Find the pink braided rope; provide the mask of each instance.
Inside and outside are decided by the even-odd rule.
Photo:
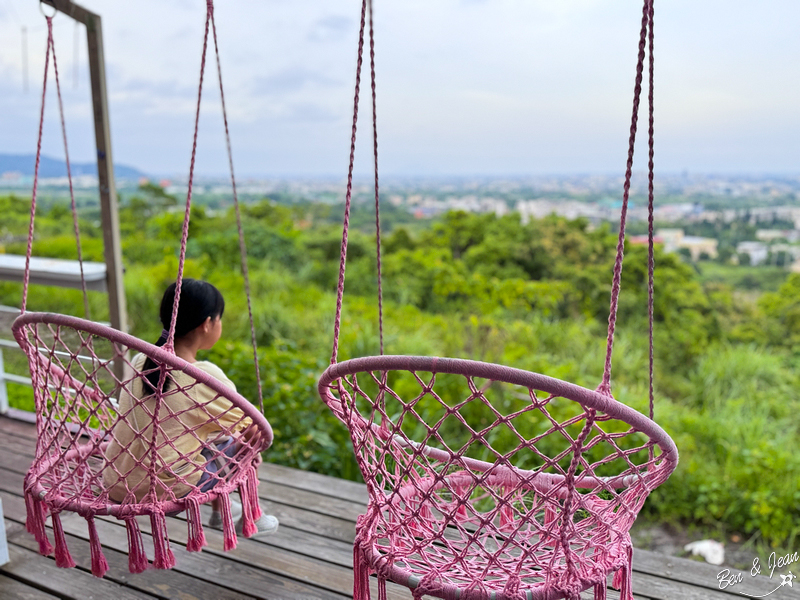
[[[62,135],[64,144],[65,158],[68,180],[74,231],[76,242],[81,281],[81,287],[83,296],[84,312],[86,318],[90,320],[90,313],[87,289],[85,278],[77,211],[74,193],[69,154],[62,96],[60,86],[60,81],[54,43],[52,36],[52,19],[48,19],[49,38],[52,42],[54,77],[56,86]]]
[[[48,32],[41,103],[34,176],[28,233],[25,268],[23,278],[23,290],[21,308],[21,313],[25,313],[27,302],[30,273],[30,261],[32,254],[32,249],[34,229],[41,152],[46,94],[47,80],[48,76],[50,52],[54,45],[52,33],[52,17],[46,17],[48,28]]]
[[[654,272],[655,268],[654,249],[654,0],[650,0],[649,13],[649,31],[648,35],[649,49],[649,72],[648,99],[649,117],[648,140],[648,315],[649,337],[649,417],[654,419]]]
[[[232,190],[238,233],[242,272],[244,281],[251,334],[251,340],[253,351],[253,359],[256,375],[259,405],[261,412],[264,409],[262,383],[258,358],[256,334],[251,299],[251,290],[246,247],[234,171],[232,151],[222,77],[221,66],[216,29],[213,11],[213,7],[209,1],[209,12],[211,21],[217,68],[221,101],[229,166],[231,176]]]
[[[213,10],[213,0],[207,0],[207,10],[200,70],[192,149],[188,182],[188,186],[183,225],[178,270],[173,308],[167,339],[165,346],[169,351],[174,352],[174,337],[179,304],[184,270],[186,249],[189,229],[191,204],[199,124],[200,111],[209,32],[209,24],[212,18]]]
[[[192,149],[182,232],[177,278],[172,313],[168,330],[167,340],[164,346],[165,350],[174,354],[174,339],[181,292],[189,230],[192,195],[201,103],[209,33],[209,24],[212,18],[213,10],[213,0],[207,0],[207,9],[202,50]],[[149,501],[154,502],[157,488],[156,484],[158,473],[162,467],[157,460],[156,443],[159,432],[157,427],[152,427],[150,449],[148,453],[151,457],[148,467],[148,475],[150,482]],[[163,399],[162,393],[155,393],[154,419],[158,421]],[[161,362],[158,389],[163,391],[167,376],[167,366]]]
[[[384,354],[383,315],[382,288],[381,234],[379,202],[378,149],[377,121],[376,108],[376,86],[375,63],[373,17],[373,9],[372,0],[368,0],[369,18],[370,65],[372,106],[373,143],[374,159],[375,216],[376,228],[376,254],[378,297],[379,339],[379,353]]]
[[[586,412],[586,419],[583,427],[578,437],[572,445],[573,456],[565,479],[567,487],[567,494],[563,510],[565,515],[573,515],[572,505],[575,495],[575,476],[578,466],[582,461],[582,454],[587,437],[591,432],[596,419],[596,411],[589,408]],[[575,564],[575,557],[571,548],[570,541],[574,536],[574,524],[571,518],[562,518],[559,540],[564,553],[569,579],[574,580],[577,576],[577,568]]]
[[[345,208],[337,290],[337,297],[334,324],[334,335],[331,364],[336,364],[338,353],[345,278],[345,272],[352,190],[353,174],[357,128],[360,84],[363,55],[364,37],[366,21],[367,0],[362,0],[361,16],[357,60],[357,64],[350,151],[345,204]]]
[[[598,389],[605,393],[610,393],[610,384],[613,346],[621,281],[621,275],[624,251],[625,229],[631,180],[641,89],[645,55],[645,48],[650,11],[650,5],[649,0],[644,1],[639,44],[639,51],[636,72],[634,95],[624,187],[618,240],[615,263],[613,273],[606,355],[602,382]]]

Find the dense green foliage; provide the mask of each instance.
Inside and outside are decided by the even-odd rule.
[[[755,300],[733,288],[736,278],[699,274],[676,255],[656,254],[656,420],[675,438],[682,460],[673,477],[655,493],[644,509],[659,518],[716,527],[748,534],[758,532],[776,544],[800,533],[800,455],[795,451],[800,403],[797,348],[800,341],[800,275],[792,275]],[[403,217],[390,223],[382,244],[387,352],[455,356],[487,360],[535,371],[593,388],[601,381],[611,275],[616,237],[607,227],[592,229],[584,222],[552,217],[522,225],[517,215],[498,217],[457,212],[423,225]],[[243,207],[253,289],[253,300],[267,415],[277,434],[269,460],[348,478],[358,477],[345,430],[318,399],[315,382],[329,361],[341,227],[336,209],[321,205],[282,206],[265,201]],[[175,278],[182,212],[158,187],[149,186],[121,206],[126,289],[132,333],[145,339],[158,338],[157,305],[164,287]],[[256,398],[246,305],[242,289],[234,212],[197,207],[193,211],[186,275],[214,281],[226,296],[225,334],[208,356],[220,364],[247,397]],[[626,249],[613,377],[614,396],[639,410],[647,411],[647,250],[635,245]],[[366,207],[358,209],[351,234],[340,358],[374,354],[378,347],[374,242]],[[37,219],[36,254],[75,258],[69,213],[56,204]],[[0,210],[6,216],[0,232],[7,252],[24,252],[28,202],[0,197]],[[33,287],[30,307],[82,314],[79,292]],[[81,212],[84,257],[101,261],[102,245],[96,214],[88,207]],[[19,285],[2,284],[0,301],[12,305],[19,303]],[[93,318],[105,318],[104,295],[91,293]],[[24,392],[13,388],[15,403],[25,404]]]

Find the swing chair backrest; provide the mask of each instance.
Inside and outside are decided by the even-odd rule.
[[[202,466],[188,460],[192,458],[169,448],[178,437],[195,436],[199,447],[198,428],[217,430],[210,441],[237,436],[239,446],[229,469],[215,473],[214,494],[235,489],[245,478],[257,455],[272,443],[272,431],[266,419],[250,402],[207,372],[158,347],[106,326],[74,317],[56,314],[27,312],[17,319],[12,328],[15,338],[26,353],[31,366],[38,434],[36,456],[26,481],[32,495],[61,510],[71,510],[85,515],[108,514],[122,518],[134,514],[149,514],[155,509],[168,513],[183,511],[189,494],[200,503],[212,497],[209,493],[201,492],[197,483],[203,472]],[[141,393],[144,374],[135,368],[131,357],[138,353],[148,356],[164,371],[167,384],[163,394]],[[134,459],[135,469],[147,472],[151,464],[153,477],[137,478],[121,472],[104,456],[109,443],[116,443]],[[121,487],[112,498],[104,482],[104,471],[118,475]],[[195,386],[210,388],[212,401],[204,404],[192,400]],[[248,441],[239,435],[250,419],[261,434]],[[219,397],[229,402],[232,409],[221,414],[207,408]],[[129,396],[134,409],[122,410],[118,402],[121,393]],[[133,431],[133,441],[125,446],[118,437],[123,429]],[[124,361],[125,369],[122,381],[115,376],[114,361]],[[109,358],[97,358],[98,353]]]
[[[576,556],[605,557],[623,539],[649,492],[665,481],[677,464],[677,449],[667,434],[650,419],[601,393],[530,372],[469,360],[400,356],[358,358],[330,366],[319,382],[320,395],[350,430],[357,461],[369,489],[370,507],[363,525],[373,531],[378,545],[363,550],[385,556],[392,580],[414,586],[409,573],[447,572],[451,581],[461,579],[463,588],[475,583],[473,562],[487,569],[484,580],[515,576],[523,560],[527,571],[557,577],[566,567],[562,534],[569,536],[568,546]],[[537,584],[535,575],[526,585]]]

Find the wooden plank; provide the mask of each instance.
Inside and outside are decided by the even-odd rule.
[[[39,589],[33,587],[2,574],[0,574],[0,590],[2,590],[2,598],[6,599],[25,600],[57,600],[57,596],[52,595]]]
[[[104,578],[156,596],[186,600],[254,600],[255,597],[242,594],[238,589],[230,590],[210,582],[205,582],[174,570],[170,571],[151,569],[135,576],[129,572],[127,553],[110,548],[104,544],[104,553],[109,564],[109,570]],[[89,546],[86,542],[86,528],[85,521],[76,515],[65,515],[63,520],[66,525],[67,539],[71,555],[79,567],[86,571],[91,571],[91,558]],[[15,521],[14,543],[38,553],[38,544],[24,529],[25,508],[24,501],[18,497],[11,496],[4,492],[0,492],[0,498],[10,501],[14,513],[8,516]],[[68,529],[72,527],[80,527],[79,522],[83,522],[82,526],[83,538],[72,535]],[[49,535],[52,541],[52,530]]]
[[[353,542],[347,542],[318,535],[314,533],[293,528],[282,522],[280,528],[275,534],[266,537],[260,542],[273,547],[321,559],[348,568],[352,568],[353,550]],[[201,509],[203,514],[204,522],[208,522],[208,517],[211,509],[205,504]],[[179,514],[178,519],[184,520],[184,516]]]
[[[358,516],[365,512],[366,505],[349,501],[326,496],[321,496],[312,492],[290,487],[276,483],[266,483],[259,486],[259,496],[265,500],[300,507],[306,510],[346,520],[355,523]]]
[[[4,422],[0,418],[0,441],[2,441],[2,446],[18,454],[23,454],[31,458],[35,455],[36,440],[26,437],[15,432],[4,429]]]
[[[365,505],[368,498],[367,490],[365,484],[341,479],[270,463],[263,463],[259,470],[259,478],[266,482],[278,483],[312,492],[321,495],[348,500]]]
[[[352,540],[354,536],[353,521],[362,511],[366,493],[363,484],[348,482],[313,473],[308,473],[277,465],[263,464],[259,474],[264,485],[260,486],[261,497],[268,502],[267,509],[281,520],[282,526],[278,533],[260,543],[278,552],[290,552],[303,557],[319,559],[339,567],[349,568],[352,564]],[[722,568],[636,549],[634,560],[634,581],[645,585],[637,585],[637,596],[649,592],[653,598],[668,597],[670,593],[699,593],[671,587],[672,582],[693,586],[708,592],[708,597],[718,597],[721,592],[727,597],[736,592],[755,595],[762,594],[774,589],[774,583],[766,578],[750,578],[746,572],[744,582],[722,592],[718,589],[717,574]],[[27,462],[19,458],[32,456],[35,429],[29,424],[12,421],[9,427],[3,427],[11,420],[0,418],[0,464],[7,465],[4,470],[16,473],[17,477],[0,473],[0,487],[21,494],[21,475],[27,466]],[[779,590],[769,596],[778,599],[789,598],[786,590]]]
[[[56,591],[60,597],[90,600],[150,600],[154,596],[137,591],[107,580],[95,578],[89,573],[78,569],[59,569],[52,558],[43,557],[36,552],[13,543],[9,547],[12,562],[0,568],[1,572],[23,583],[42,589]]]
[[[237,549],[226,554],[222,550],[222,532],[205,527],[207,541],[210,546],[203,552],[215,555],[221,560],[234,560],[310,584],[322,587],[334,593],[348,595],[352,590],[352,544],[338,547],[337,564],[327,561],[321,557],[313,558],[292,552],[285,548],[270,545],[261,541],[250,540],[240,537]],[[100,538],[104,545],[124,552],[127,548],[127,535],[123,526],[116,519],[104,518],[96,521]],[[186,552],[183,547],[186,542],[186,524],[183,520],[169,519],[169,531],[179,568],[185,569],[187,561],[193,560],[199,554]],[[88,551],[88,534],[85,522],[82,518],[64,513],[62,517],[63,530],[84,542],[78,545],[70,543],[70,552]],[[0,498],[9,505],[9,518],[21,524],[25,517],[25,506],[22,498],[0,490]],[[140,528],[149,540],[144,544],[150,554],[151,545],[149,539],[150,523],[146,520],[140,520]],[[398,594],[399,586],[391,586],[389,592],[389,599],[399,600],[406,597]],[[284,534],[286,539],[291,540],[293,534],[289,531]]]
[[[6,469],[0,469],[0,491],[5,491],[17,495],[21,497],[23,493],[23,475],[12,472]],[[10,510],[7,507],[6,510]]]
[[[32,457],[29,455],[18,453],[7,444],[4,436],[0,436],[0,464],[5,469],[17,473],[25,474],[32,461]]]
[[[36,438],[36,428],[34,424],[11,418],[0,416],[0,431],[11,433],[35,444]]]
[[[176,543],[176,538],[185,540],[185,527],[175,527],[175,522],[169,522],[169,528],[172,548],[177,560],[176,570],[186,573],[198,578],[215,582],[259,598],[297,600],[316,598],[327,600],[341,600],[342,596],[324,589],[311,585],[280,576],[261,568],[231,559],[230,553],[222,553],[222,539],[213,541],[219,544],[217,552],[207,547],[202,552],[194,553],[187,552],[184,547]],[[97,519],[98,534],[103,543],[123,548],[127,548],[127,534],[123,527],[109,519]],[[151,549],[152,543],[149,534],[149,521],[139,519],[139,524],[145,537],[145,547]],[[76,522],[69,524],[70,531],[77,531]],[[247,579],[247,584],[243,587],[240,582]]]
[[[109,570],[104,577],[104,580],[116,582],[148,594],[165,598],[178,598],[185,600],[255,600],[254,596],[244,595],[240,591],[227,589],[207,581],[203,581],[174,570],[166,570],[150,569],[140,574],[131,574],[128,569],[128,558],[126,554],[104,547],[104,553],[109,565]],[[71,555],[80,569],[91,572],[91,557],[88,544],[68,533],[66,537]],[[22,530],[14,543],[29,550],[38,552],[38,544],[26,531]]]
[[[227,559],[239,561],[245,564],[259,567],[282,576],[290,577],[306,583],[320,586],[337,593],[347,595],[352,593],[353,579],[352,566],[344,567],[321,560],[270,546],[259,540],[252,540],[239,536],[236,550],[225,553],[223,549],[223,532],[206,527],[205,533],[209,546],[203,551]],[[169,530],[170,540],[175,543],[185,545],[187,537],[187,528],[183,521],[171,519]],[[139,525],[143,532],[150,533],[150,522],[142,521]],[[402,596],[397,596],[389,592],[389,600],[401,600]],[[349,551],[352,558],[352,545]],[[377,587],[373,592],[377,595]]]
[[[204,552],[218,554],[221,560],[230,557],[236,557],[247,564],[271,568],[281,568],[281,561],[294,561],[291,553],[282,551],[277,554],[266,552],[257,547],[260,543],[250,540],[241,540],[239,548],[232,553],[221,553],[221,533],[207,529],[207,536],[213,548],[207,548]],[[124,528],[111,519],[106,520],[98,519],[97,524],[101,539],[104,545],[123,549],[127,548],[127,538]],[[85,546],[87,536],[85,524],[81,518],[74,515],[62,518],[65,531],[84,541],[84,552],[88,552]],[[0,492],[1,496],[8,501],[14,517],[21,521],[24,517],[24,503],[22,499]],[[387,590],[390,599],[395,600],[407,599],[411,596],[407,589],[390,583]],[[179,562],[178,569],[186,570],[187,556],[194,557],[199,555],[186,553],[178,546],[172,545]],[[173,541],[185,542],[185,529],[181,521],[178,528],[171,523],[170,536]],[[345,595],[349,592],[352,581],[352,572],[346,568],[347,576],[343,579],[339,578],[335,580],[336,584],[343,587]],[[317,579],[330,583],[330,572],[324,569],[315,572]],[[643,600],[654,597],[643,595],[642,590],[637,590],[637,597]],[[139,524],[145,533],[148,529],[150,524],[144,521]],[[70,548],[74,556],[77,552],[75,543],[70,540]],[[617,592],[610,591],[609,596],[612,600],[619,597]],[[344,551],[352,557],[351,547]],[[145,543],[149,553],[151,543]],[[377,590],[373,589],[373,594],[377,594]],[[277,555],[278,564],[274,563]],[[647,588],[652,584],[646,582]],[[375,581],[371,586],[375,588]]]
[[[278,518],[282,525],[352,544],[355,537],[355,527],[352,521],[313,512],[298,508],[290,504],[271,502],[266,507],[262,505],[262,509]]]
[[[170,571],[149,570],[142,574],[134,575],[127,572],[127,535],[125,527],[115,520],[98,518],[96,522],[98,533],[110,564],[112,553],[116,552],[121,557],[118,572],[111,574],[111,578],[135,587],[151,588],[150,582],[138,583],[139,578],[152,576],[157,580],[174,575],[202,582],[229,589],[234,592],[231,598],[253,597],[269,600],[342,600],[343,596],[321,588],[276,576],[262,569],[230,560],[226,554],[221,553],[222,542],[219,538],[219,552],[188,553],[183,546],[173,543],[171,547],[176,556],[177,566]],[[69,536],[68,543],[71,553],[80,566],[90,566],[90,561],[81,563],[79,558],[88,560],[89,555],[87,526],[84,519],[77,515],[64,513],[62,517],[62,525]],[[20,538],[14,543],[37,550],[38,546],[22,525],[25,507],[21,498],[17,497],[16,502],[4,491],[0,495],[14,507],[15,526]],[[152,541],[148,534],[149,520],[139,519],[140,526],[145,536],[145,548],[148,556],[152,561]],[[175,527],[175,523],[170,523],[171,535],[176,528],[185,531],[185,527]],[[201,591],[196,586],[187,588],[195,593]],[[167,594],[163,597],[181,597]],[[212,593],[208,598],[216,598]]]
[[[13,535],[13,523],[24,523],[26,516],[26,509],[23,497],[0,489],[0,497],[3,501],[5,517],[9,531],[9,535]]]
[[[314,561],[293,556],[292,553],[274,549],[270,552],[264,552],[258,549],[258,542],[240,539],[239,548],[231,553],[223,553],[222,548],[222,533],[206,528],[206,537],[214,547],[205,549],[206,554],[217,555],[220,560],[233,559],[239,554],[255,557],[251,562],[246,558],[239,560],[250,565],[265,567],[278,574],[304,580],[309,584],[330,587],[331,580],[343,589],[342,593],[348,594],[352,586],[352,570],[342,567],[331,568],[327,563],[318,560]],[[127,536],[125,528],[116,519],[108,518],[95,521],[103,545],[125,552],[127,548]],[[77,544],[70,542],[70,550],[76,558],[81,552],[88,553],[88,534],[85,521],[76,515],[65,513],[62,517],[62,523],[66,532],[83,542]],[[182,545],[186,542],[186,522],[170,519],[170,534],[179,569],[185,570],[188,563],[194,561],[199,554],[186,552]],[[25,517],[25,507],[23,498],[12,496],[6,492],[0,492],[0,497],[7,501],[11,509],[9,516],[21,524]],[[140,518],[139,522],[146,539],[145,547],[152,560],[149,521]],[[322,590],[311,588],[305,592],[321,597],[324,595]],[[249,554],[247,552],[247,544],[252,544]],[[31,538],[31,544],[35,544]]]
[[[283,527],[295,528],[307,532],[351,544],[355,537],[355,530],[353,522],[308,511],[289,505],[273,503],[268,508],[270,514],[274,514],[281,522]],[[20,470],[0,469],[0,489],[16,494],[22,495],[24,474]]]
[[[207,548],[205,552],[215,552],[223,559],[235,556],[248,564],[257,566],[266,564],[268,568],[275,565],[273,556],[253,547],[258,543],[250,540],[241,540],[240,546],[232,553],[220,553],[222,544],[220,531],[207,530],[207,537],[214,548]],[[125,530],[109,518],[107,521],[97,520],[99,534],[103,544],[124,549],[127,543]],[[86,527],[82,519],[68,516],[63,519],[64,528],[66,532],[75,534],[75,539],[84,540],[84,552],[88,552],[85,546]],[[390,583],[387,587],[387,595],[390,600],[408,600],[411,594],[405,587]],[[11,499],[10,504],[13,508],[15,518],[24,518],[24,503],[21,498],[16,498],[16,503]],[[170,523],[171,540],[180,542],[186,540],[184,535],[175,535],[175,531],[183,533],[185,525],[181,522],[177,529]],[[348,576],[340,584],[344,586],[344,593],[349,595],[352,584],[352,572],[347,568]],[[172,546],[179,561],[178,569],[184,564],[184,555],[179,547]],[[345,556],[349,556],[349,568],[352,564],[352,546],[348,545],[343,551],[340,561]],[[76,547],[80,547],[80,542],[75,543],[70,537],[70,549],[77,562]],[[329,572],[320,570],[318,579],[328,581]],[[609,589],[609,599],[618,600],[619,593]],[[645,596],[640,593],[636,595],[638,600],[650,600],[651,596]],[[376,583],[371,580],[373,597],[377,595]],[[141,522],[142,531],[148,531],[148,522]],[[280,558],[291,560],[291,553],[283,553]],[[592,598],[591,591],[581,595],[587,600]],[[251,549],[247,552],[241,552],[249,544]],[[31,537],[30,547],[37,548]],[[0,491],[0,497],[6,498],[6,494]],[[123,572],[128,568],[125,562]],[[145,547],[150,548],[149,541]],[[276,536],[270,536],[268,541]],[[23,530],[20,523],[19,529]]]
[[[281,528],[276,536],[270,536],[269,544],[288,550],[296,550],[299,546],[308,556],[316,556],[347,567],[352,564],[352,543],[355,536],[355,530],[352,522],[307,511],[290,505],[270,504],[268,508],[281,522]],[[0,470],[0,490],[22,495],[24,469],[19,466]],[[8,453],[0,448],[0,464],[8,464],[1,459],[8,458]]]
[[[691,560],[668,556],[645,550],[635,549],[634,554],[634,582],[638,577],[638,572],[670,580],[674,580],[679,577],[681,582],[709,590],[709,592],[719,592],[719,583],[716,575],[726,567],[711,565]],[[775,589],[781,583],[776,574],[772,580],[764,576],[752,577],[748,571],[743,571],[743,582],[726,588],[725,592],[740,597],[744,595],[756,596],[765,594]],[[797,600],[799,594],[790,592],[785,586],[766,596],[772,600]],[[731,573],[739,573],[737,569],[731,569]]]

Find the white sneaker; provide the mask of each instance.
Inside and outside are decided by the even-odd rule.
[[[261,517],[255,522],[257,530],[249,539],[260,539],[276,532],[279,527],[279,522],[276,517],[262,513]],[[236,531],[238,535],[243,535],[243,522],[241,519],[237,522]]]
[[[242,515],[243,511],[241,503],[233,498],[230,498],[231,510],[232,516],[235,523],[239,521]],[[212,511],[208,526],[215,529],[223,529],[223,521],[221,512],[212,510]]]

